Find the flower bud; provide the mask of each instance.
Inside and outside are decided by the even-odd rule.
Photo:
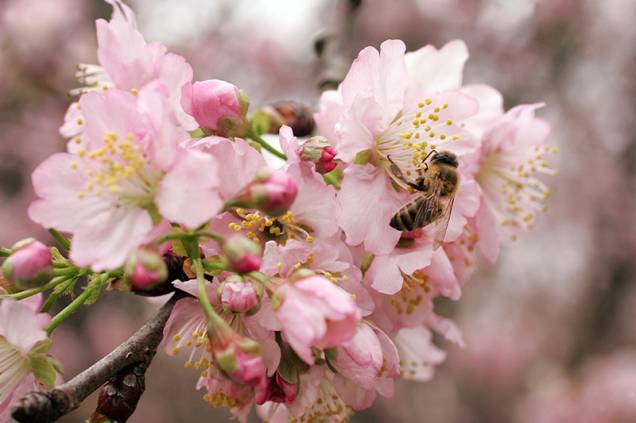
[[[337,167],[337,164],[334,160],[336,152],[326,138],[321,136],[314,136],[309,139],[299,147],[298,153],[302,160],[310,161],[316,164],[316,171],[322,174],[328,173]]]
[[[221,325],[210,323],[208,326],[208,337],[210,340],[210,346],[213,358],[217,367],[222,373],[225,376],[236,383],[253,387],[264,386],[265,382],[265,366],[261,354],[259,344],[254,340],[240,336],[225,323]]]
[[[239,273],[247,273],[260,270],[262,252],[261,247],[253,241],[241,235],[234,235],[225,242],[223,246],[223,251],[227,258],[232,269]]]
[[[48,247],[35,239],[30,238],[20,241],[13,246],[11,255],[7,257],[2,267],[4,277],[18,289],[23,290],[37,287],[49,281],[53,276],[52,256]]]
[[[168,280],[168,269],[162,256],[158,253],[150,250],[140,249],[131,256],[125,266],[125,272],[130,283],[133,291],[141,291],[146,292],[151,291]]]
[[[249,101],[242,91],[232,84],[219,80],[206,80],[187,84],[182,91],[182,105],[185,111],[193,116],[203,130],[221,135],[228,135],[245,125],[245,115],[249,106]]]
[[[289,175],[283,171],[279,170],[273,170],[269,168],[263,168],[258,172],[254,181],[248,189],[248,194],[252,204],[257,208],[271,215],[280,215],[285,213],[292,205],[296,197],[298,190],[297,185]]]
[[[248,279],[246,280],[237,275],[232,275],[220,284],[217,290],[217,294],[222,305],[225,311],[236,313],[254,313],[260,308],[260,301],[263,295],[263,287],[257,282]]]

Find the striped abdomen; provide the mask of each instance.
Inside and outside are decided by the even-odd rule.
[[[401,231],[412,231],[426,226],[434,221],[441,216],[443,209],[439,199],[422,196],[410,202],[401,208],[392,218],[390,222],[390,226]]]

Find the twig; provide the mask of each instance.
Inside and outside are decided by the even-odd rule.
[[[26,423],[46,423],[51,422],[77,408],[85,398],[126,367],[139,363],[150,363],[156,352],[157,348],[163,337],[163,329],[176,301],[183,296],[176,293],[159,311],[159,312],[126,341],[106,356],[84,371],[65,383],[48,392],[31,392],[16,402],[12,411],[12,416],[16,421]]]
[[[332,89],[336,89],[345,76],[350,65],[350,44],[353,33],[353,22],[357,12],[361,6],[362,0],[339,0],[339,14],[336,21],[331,30],[316,39],[314,46],[315,51],[320,60],[322,70],[318,79],[318,86],[322,91]]]

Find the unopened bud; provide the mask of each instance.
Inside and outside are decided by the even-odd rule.
[[[133,290],[134,291],[142,291],[146,292],[151,291],[168,280],[168,269],[162,256],[156,252],[148,250],[140,249],[131,256],[125,266],[125,272]]]
[[[293,179],[285,172],[280,170],[273,170],[269,168],[265,168],[258,171],[255,181],[250,191],[252,199],[257,207],[269,214],[278,215],[285,213],[292,205],[296,197],[298,190],[297,186]]]
[[[251,339],[240,336],[226,324],[221,326],[210,324],[208,328],[208,337],[210,341],[210,346],[213,358],[218,369],[229,379],[239,384],[255,387],[264,385],[265,381],[265,366],[262,358],[259,344]]]
[[[2,267],[4,277],[19,290],[31,289],[42,285],[50,280],[53,276],[52,255],[48,247],[35,239],[29,238],[16,243],[12,248],[12,253],[5,260]]]
[[[337,167],[337,164],[334,160],[336,153],[335,149],[331,145],[325,137],[319,136],[315,136],[310,138],[300,146],[298,152],[301,159],[306,161],[310,161],[316,164],[316,171],[322,174],[328,173]]]
[[[260,246],[255,242],[241,235],[235,235],[228,239],[223,246],[223,251],[227,258],[232,269],[239,273],[247,273],[259,270],[261,265],[261,261],[262,251]]]
[[[217,293],[220,301],[225,311],[236,313],[246,313],[250,314],[256,312],[260,307],[260,301],[263,295],[263,288],[261,284],[257,282],[248,279],[244,279],[237,275],[231,275],[218,286]]]
[[[197,122],[204,131],[210,132],[221,135],[231,135],[244,126],[246,113],[249,106],[249,101],[243,92],[232,84],[219,80],[204,80],[185,85],[182,91],[182,105],[185,111],[194,117]]]

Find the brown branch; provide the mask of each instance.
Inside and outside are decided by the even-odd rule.
[[[155,355],[157,348],[163,337],[163,329],[176,302],[183,295],[175,294],[159,311],[159,312],[126,341],[110,353],[90,367],[67,382],[48,392],[31,392],[15,403],[12,410],[12,416],[17,422],[42,423],[52,422],[80,406],[83,400],[110,379],[119,374],[123,369],[140,363],[149,364]]]
[[[361,5],[362,0],[339,0],[338,7],[341,9],[331,30],[316,39],[314,46],[315,51],[320,60],[322,70],[318,78],[318,86],[322,91],[332,89],[336,89],[345,76],[351,63],[350,57],[351,41],[353,33],[353,23],[356,15]]]

